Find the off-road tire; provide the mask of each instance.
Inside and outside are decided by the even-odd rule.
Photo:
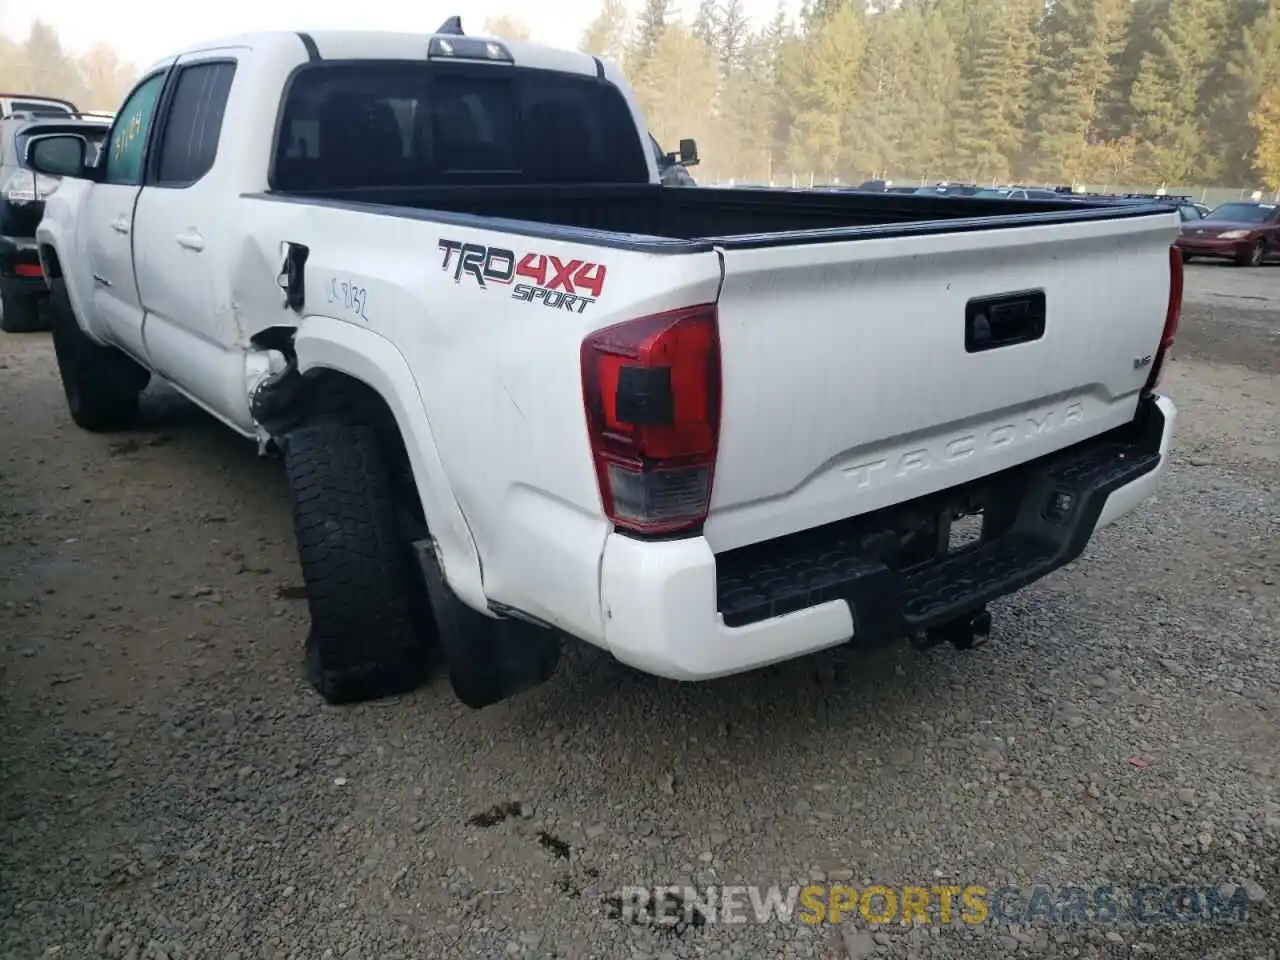
[[[1245,267],[1257,267],[1262,265],[1265,259],[1265,243],[1261,240],[1257,240],[1248,250],[1241,253],[1237,258],[1236,262],[1238,266]]]
[[[142,391],[149,381],[150,373],[118,349],[96,344],[79,328],[64,282],[55,280],[51,288],[50,305],[52,337],[60,375],[72,420],[83,429],[94,432],[108,432],[126,429],[134,420]]]
[[[21,333],[37,331],[43,328],[43,321],[39,308],[41,298],[7,288],[0,280],[0,330],[12,333]]]
[[[412,549],[398,523],[399,513],[375,428],[324,421],[289,432],[283,442],[299,557],[306,588],[311,623],[306,642],[306,675],[313,688],[330,704],[354,703],[395,695],[418,687],[428,672],[431,644],[414,625]]]

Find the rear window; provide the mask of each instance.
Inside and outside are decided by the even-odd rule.
[[[587,184],[648,182],[645,149],[624,98],[615,86],[596,79],[563,73],[484,65],[365,61],[355,64],[322,64],[302,69],[287,90],[270,184],[279,190],[367,187],[407,187],[452,184]]]

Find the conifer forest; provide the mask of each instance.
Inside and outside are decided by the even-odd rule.
[[[657,139],[670,151],[685,136],[697,139],[702,162],[695,172],[699,182],[856,183],[869,179],[1167,187],[1207,186],[1242,191],[1280,191],[1280,6],[1266,0],[806,0],[795,16],[785,2],[768,23],[752,24],[741,0],[616,0],[604,0],[577,45],[622,63]],[[53,28],[37,21],[27,38],[0,38],[0,88],[68,97],[88,109],[114,109],[137,73],[104,44],[76,57],[64,51]],[[526,39],[530,28],[514,16],[500,16],[483,23],[484,34]]]

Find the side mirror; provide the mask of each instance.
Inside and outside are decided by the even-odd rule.
[[[697,165],[699,161],[696,142],[693,138],[679,140],[679,162],[685,167]]]
[[[26,166],[37,173],[55,177],[87,178],[88,141],[82,136],[75,134],[50,134],[33,136],[27,143],[25,153]]]

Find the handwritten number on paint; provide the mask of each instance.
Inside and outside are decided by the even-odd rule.
[[[331,279],[328,291],[328,303],[339,304],[348,312],[367,323],[369,319],[366,314],[369,301],[367,288],[349,281],[340,281],[335,277]]]

